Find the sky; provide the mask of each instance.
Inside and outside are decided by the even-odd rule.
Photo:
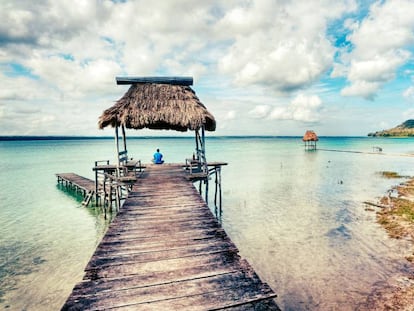
[[[321,136],[365,136],[371,132],[391,128],[414,116],[414,0],[375,1],[357,0],[208,0],[204,1],[190,0],[116,0],[0,0],[0,135],[48,135],[113,136],[113,129],[98,130],[98,117],[127,91],[129,86],[115,84],[116,76],[191,76],[194,80],[193,88],[201,101],[216,118],[218,128],[211,135],[255,135],[300,136],[309,128]],[[129,130],[128,135],[184,135],[172,131]]]

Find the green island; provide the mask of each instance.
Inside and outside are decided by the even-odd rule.
[[[412,119],[408,119],[410,120],[407,120],[401,124],[393,128],[386,130],[378,131],[373,133],[369,133],[368,136],[377,137],[414,137],[414,120]]]

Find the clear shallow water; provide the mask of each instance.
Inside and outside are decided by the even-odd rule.
[[[376,172],[383,171],[395,171],[403,175],[414,175],[414,157],[361,154],[323,151],[305,152],[299,138],[258,138],[209,138],[207,142],[208,160],[230,162],[223,169],[223,226],[238,247],[242,256],[248,259],[264,281],[268,282],[278,295],[278,304],[284,310],[354,310],[378,284],[387,280],[389,276],[405,268],[403,257],[407,249],[403,242],[389,239],[384,230],[375,223],[375,213],[364,210],[363,201],[375,199],[385,194],[388,188],[402,181],[382,179]],[[54,174],[60,172],[74,172],[93,179],[92,167],[95,160],[113,159],[114,141],[108,140],[18,141],[0,142],[0,274],[0,307],[12,310],[55,310],[60,308],[76,283],[81,280],[84,268],[104,233],[108,223],[98,209],[82,207],[80,198],[59,189]],[[192,138],[143,138],[128,140],[129,154],[148,163],[156,147],[161,148],[167,162],[182,162],[191,155],[194,147]],[[381,146],[386,154],[414,153],[414,139],[342,138],[321,138],[318,148],[372,152],[372,146]]]

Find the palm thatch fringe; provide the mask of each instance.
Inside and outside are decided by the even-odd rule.
[[[199,129],[204,125],[205,129],[209,131],[214,131],[216,127],[216,122],[213,116],[200,101],[193,90],[189,86],[153,83],[140,83],[132,85],[122,98],[117,101],[114,106],[104,111],[99,120],[99,128],[102,129],[110,125],[113,127],[122,126],[133,129],[141,129],[145,128],[154,129],[163,129],[180,131],[195,130]]]

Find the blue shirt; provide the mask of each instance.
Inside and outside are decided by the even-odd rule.
[[[154,159],[154,163],[157,164],[162,164],[163,162],[162,157],[164,156],[159,152],[155,152],[157,153],[154,153],[153,157]]]

